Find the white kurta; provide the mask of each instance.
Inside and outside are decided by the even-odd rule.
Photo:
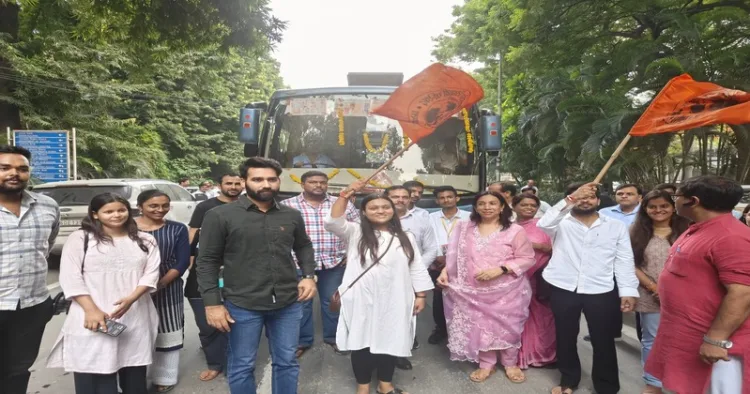
[[[361,235],[360,224],[348,222],[343,217],[336,219],[328,217],[325,224],[326,229],[343,239],[347,245],[347,265],[339,292],[343,295],[341,301],[342,305],[337,330],[337,345],[343,352],[369,348],[372,354],[384,354],[409,358],[415,335],[416,318],[413,314],[415,293],[431,290],[434,286],[425,267],[421,262],[420,252],[415,239],[411,234],[407,234],[415,252],[414,261],[410,264],[397,238],[379,263],[368,272],[350,289],[344,293],[345,289],[373,262],[368,254],[365,267],[361,266],[358,245]],[[381,232],[378,256],[385,251],[392,237],[391,233]]]

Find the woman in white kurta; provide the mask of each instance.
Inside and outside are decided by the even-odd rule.
[[[88,214],[82,224],[82,229],[71,234],[63,247],[59,281],[66,298],[73,300],[64,325],[48,359],[47,367],[61,367],[74,374],[76,394],[117,394],[118,380],[124,394],[146,393],[146,368],[151,364],[159,319],[153,301],[148,293],[155,291],[159,277],[160,255],[155,239],[150,235],[139,231],[131,215],[128,201],[115,194],[107,193],[93,197]],[[105,328],[108,319],[122,323],[127,327],[119,336],[113,337],[98,331]]]
[[[416,316],[425,306],[425,292],[433,288],[433,284],[424,266],[414,237],[402,230],[392,202],[382,195],[365,196],[361,206],[361,220],[359,224],[345,221],[346,204],[351,195],[365,186],[362,182],[356,182],[343,192],[332,208],[330,217],[326,219],[325,228],[347,242],[347,264],[342,284],[338,289],[341,296],[341,309],[337,331],[337,346],[343,351],[352,351],[351,360],[358,386],[358,394],[369,393],[372,370],[377,368],[379,384],[377,392],[383,394],[406,394],[391,383],[397,357],[409,357],[415,336]],[[374,266],[356,282],[351,283],[375,262]]]

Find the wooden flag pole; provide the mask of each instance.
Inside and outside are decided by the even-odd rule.
[[[395,159],[402,155],[411,147],[417,143],[413,141],[411,143],[397,152],[388,160],[371,174],[365,181],[366,185],[378,174],[387,168],[387,166],[391,164]]]
[[[614,161],[618,158],[621,153],[630,140],[632,135],[628,134],[621,142],[594,180],[594,184],[595,183],[599,184],[602,180],[612,165]]]

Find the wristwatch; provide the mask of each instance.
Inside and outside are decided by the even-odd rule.
[[[711,339],[704,335],[703,338],[703,342],[725,349],[729,349],[733,347],[733,342],[729,340],[721,340],[719,341]]]
[[[302,279],[310,279],[315,280],[316,276],[317,275],[311,274],[310,275],[306,275],[302,276]]]
[[[503,274],[507,274],[509,273],[509,269],[507,267],[503,266],[500,267],[503,272]]]

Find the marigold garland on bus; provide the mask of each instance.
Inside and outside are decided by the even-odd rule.
[[[301,178],[292,173],[290,173],[289,176],[295,183],[302,184]],[[340,169],[334,169],[332,172],[327,175],[329,181],[335,177],[340,171]]]
[[[474,153],[474,141],[470,125],[470,120],[468,110],[464,108],[461,112],[463,117],[464,124],[466,136],[467,148],[468,153]]]
[[[339,130],[338,138],[338,142],[340,146],[344,146],[345,144],[345,138],[344,133],[345,129],[344,124],[344,112],[343,108],[339,106],[337,110],[338,122],[338,132]]]
[[[411,143],[410,139],[406,133],[404,133],[403,136],[403,147],[406,148]]]
[[[376,149],[371,145],[371,142],[369,137],[369,133],[365,131],[363,134],[363,138],[367,151],[374,153],[380,153],[384,151],[388,144],[389,140],[389,135],[384,133],[381,143],[380,147]]]

